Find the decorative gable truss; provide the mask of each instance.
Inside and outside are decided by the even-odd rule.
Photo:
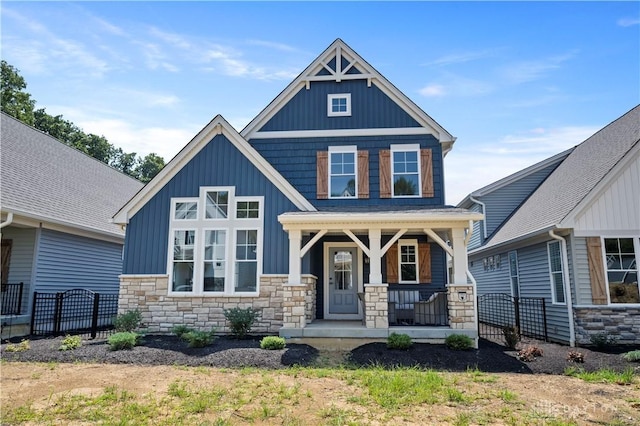
[[[308,90],[312,81],[333,81],[340,82],[344,80],[367,79],[367,83],[370,88],[372,81],[376,76],[375,73],[370,71],[371,67],[367,64],[353,52],[344,48],[342,43],[335,44],[335,48],[326,50],[307,70],[303,79]]]

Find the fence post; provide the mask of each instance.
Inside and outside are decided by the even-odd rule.
[[[546,305],[545,300],[546,299],[542,298],[542,307],[543,315],[544,333],[544,337],[546,343],[548,340],[547,318],[546,313]],[[575,319],[571,318],[568,320],[572,321]]]
[[[54,331],[53,329],[54,335],[59,334],[60,330],[61,323],[62,309],[62,300],[63,293],[56,293],[56,298],[54,316]]]
[[[34,335],[35,325],[35,317],[36,311],[37,297],[38,293],[34,291],[33,301],[32,308],[31,318],[30,335]]]
[[[99,302],[100,298],[100,294],[98,293],[94,293],[93,313],[92,317],[91,338],[94,340],[97,334],[98,322]]]
[[[23,286],[24,286],[23,282],[20,282],[19,285],[19,292],[17,306],[17,310],[16,314],[19,315],[21,314],[22,310],[22,304],[23,290]]]
[[[517,326],[518,333],[521,337],[521,329],[520,318],[519,301],[519,297],[515,297],[513,298],[514,302],[514,307],[515,323],[516,328]]]

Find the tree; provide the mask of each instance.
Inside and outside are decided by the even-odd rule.
[[[30,94],[24,91],[27,85],[24,79],[19,75],[19,71],[2,59],[1,64],[1,83],[0,87],[1,95],[1,110],[19,120],[30,125],[34,125],[34,112],[35,100],[32,100]]]
[[[140,161],[140,163],[136,169],[136,175],[137,179],[145,183],[149,182],[154,177],[158,174],[165,164],[164,159],[154,153],[150,153]]]
[[[117,148],[114,152],[110,163],[111,167],[112,167],[132,177],[136,177],[136,167],[138,163],[137,155],[135,152],[131,153],[125,153],[121,148]]]
[[[394,183],[394,195],[417,195],[418,191],[416,183],[405,178],[405,177],[401,176],[401,177],[397,179]]]

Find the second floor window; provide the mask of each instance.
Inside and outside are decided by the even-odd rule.
[[[330,164],[329,171],[330,198],[355,197],[357,193],[356,156],[356,150],[354,146],[351,150],[349,147],[344,147],[345,151],[335,151],[330,148],[329,155]]]
[[[420,197],[420,179],[419,146],[399,146],[396,148],[392,146],[392,183],[393,197]]]

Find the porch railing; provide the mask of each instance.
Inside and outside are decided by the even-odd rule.
[[[22,282],[16,284],[6,283],[2,283],[0,295],[1,303],[1,315],[20,315],[21,311],[24,285]]]
[[[447,291],[419,290],[397,289],[388,287],[388,304],[389,326],[396,326],[408,325],[417,326],[444,326],[448,325],[448,316]]]

